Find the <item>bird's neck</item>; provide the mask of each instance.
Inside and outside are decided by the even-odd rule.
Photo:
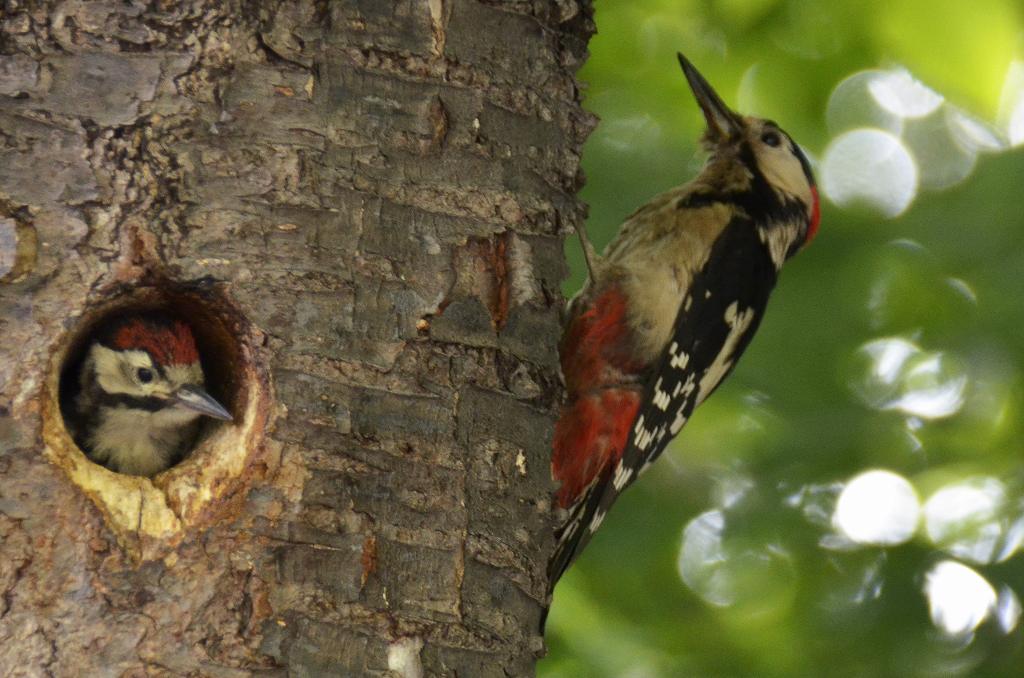
[[[770,181],[751,158],[747,162],[726,163],[722,160],[712,161],[697,180],[709,187],[709,193],[737,206],[753,220],[761,240],[767,248],[777,271],[817,227],[817,192],[803,177],[786,182]]]
[[[89,433],[90,456],[112,469],[130,475],[151,476],[173,464],[194,440],[198,429],[198,417],[191,413],[162,410],[155,412],[115,406],[109,407],[103,406],[98,413],[95,426]]]

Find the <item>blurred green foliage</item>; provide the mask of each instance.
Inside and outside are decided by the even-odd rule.
[[[1024,532],[1024,329],[1024,151],[1008,147],[980,154],[969,177],[942,190],[920,190],[907,211],[890,220],[869,207],[840,207],[824,200],[821,232],[811,247],[787,264],[758,335],[730,379],[696,414],[659,463],[618,502],[596,538],[558,587],[548,625],[549,656],[538,665],[541,678],[720,676],[1024,676],[1024,630],[1014,618],[1013,596],[1024,596],[1024,556],[1014,543]],[[860,70],[898,67],[1005,136],[1007,72],[1024,57],[1024,7],[1019,0],[892,0],[872,4],[847,0],[598,0],[591,58],[579,76],[587,85],[586,107],[602,118],[584,151],[590,236],[601,249],[626,215],[658,192],[693,178],[703,161],[695,145],[704,124],[675,62],[674,51],[684,51],[722,95],[742,112],[775,119],[819,161],[839,132],[826,124],[826,105],[838,84]],[[920,528],[911,539],[887,547],[834,542],[833,510],[845,482],[870,468],[886,468],[909,480],[923,505],[939,489],[979,478],[995,479],[1003,492],[989,524],[1001,555],[970,559]],[[1002,601],[973,632],[951,633],[934,620],[925,588],[934,564],[947,559],[963,562],[987,579]],[[717,546],[688,584],[679,573],[684,529],[694,538],[705,529]],[[885,378],[868,345],[914,348],[897,377]],[[574,272],[565,292],[577,290],[585,274],[578,244],[570,237],[566,250]],[[928,410],[944,397],[947,411]]]

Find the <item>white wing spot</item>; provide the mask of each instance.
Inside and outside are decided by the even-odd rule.
[[[654,436],[653,432],[643,429],[642,429],[636,438],[636,445],[641,451],[645,451],[647,447],[648,447]]]
[[[696,386],[695,375],[691,373],[688,377],[683,387],[683,395],[687,396],[693,392]]]
[[[679,350],[678,342],[672,342],[669,348],[669,351],[672,357],[670,364],[672,368],[681,370],[685,369],[689,361],[689,355],[684,351]]]
[[[628,484],[634,473],[634,469],[625,466],[621,459],[617,466],[613,479],[613,486],[617,491],[621,491],[626,484]]]
[[[673,436],[677,435],[686,422],[686,418],[684,414],[684,410],[685,402],[679,408],[673,421],[670,427],[670,432]]]
[[[653,402],[657,407],[663,411],[666,411],[670,403],[671,399],[669,394],[661,389],[662,379],[659,377],[654,387],[655,393],[654,392]]]
[[[674,419],[669,428],[669,432],[673,437],[678,434],[681,429],[687,421],[684,411],[690,396],[696,388],[696,382],[695,375],[691,373],[684,384],[677,386],[677,390],[679,390],[683,398],[678,408]]]
[[[593,533],[597,531],[604,519],[606,514],[605,512],[597,511],[593,517],[588,528],[589,532]]]
[[[727,308],[724,314],[724,320],[731,329],[715,359],[705,371],[701,378],[696,405],[700,404],[715,388],[732,366],[733,362],[732,357],[739,342],[745,334],[754,318],[754,309],[750,308],[742,311],[738,310],[738,302],[733,302]]]
[[[635,436],[639,436],[644,429],[643,426],[644,421],[644,417],[641,413],[641,416],[637,420],[634,426],[634,432],[633,430]]]

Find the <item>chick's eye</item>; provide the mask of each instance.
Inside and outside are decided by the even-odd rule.
[[[773,147],[777,147],[780,145],[781,141],[779,134],[773,131],[769,131],[762,134],[761,138],[762,142],[769,146]]]
[[[154,375],[153,375],[152,371],[146,368],[139,368],[136,373],[138,380],[142,383],[148,383],[152,381]]]

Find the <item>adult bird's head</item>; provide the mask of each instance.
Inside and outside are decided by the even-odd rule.
[[[810,163],[801,148],[775,122],[751,116],[742,116],[729,108],[706,80],[686,57],[678,53],[679,62],[707,123],[703,142],[711,157],[705,172],[726,174],[715,179],[726,182],[753,216],[766,216],[777,221],[795,223],[800,231],[783,256],[787,258],[811,241],[817,233],[820,220],[819,196]]]

